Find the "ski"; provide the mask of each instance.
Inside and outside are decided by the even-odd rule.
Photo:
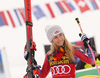
[[[27,65],[28,65],[26,70],[27,74],[23,77],[26,78],[35,78],[35,74],[34,76],[33,71],[35,68],[36,63],[37,64],[34,58],[36,47],[35,49],[36,46],[34,42],[33,41],[32,28],[33,24],[32,21],[31,8],[31,0],[24,0],[25,9],[25,13],[26,27],[26,35],[27,39],[26,46],[26,51],[28,52]]]

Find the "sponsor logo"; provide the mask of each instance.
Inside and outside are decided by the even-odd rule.
[[[55,32],[54,30],[54,35],[58,34],[60,31],[61,30],[56,30]]]
[[[71,69],[69,65],[58,65],[60,66],[55,66],[51,67],[51,69],[52,75],[65,74],[66,74],[70,73]]]
[[[62,59],[58,61],[54,61],[54,59],[50,56],[48,56],[48,58],[50,66],[52,66],[62,64],[76,64],[74,62],[70,62],[67,56],[67,53],[65,53],[65,55],[60,58]]]

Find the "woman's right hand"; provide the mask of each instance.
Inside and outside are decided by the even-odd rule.
[[[37,66],[35,70],[33,70],[33,74],[36,75],[37,74],[38,76],[41,72],[40,67],[41,69],[41,66]]]

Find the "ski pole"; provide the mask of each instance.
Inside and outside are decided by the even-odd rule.
[[[92,50],[89,44],[87,43],[88,46],[90,50],[93,57],[93,59],[95,63],[99,76],[100,76],[100,74],[99,69],[95,60],[95,58]],[[80,28],[82,35],[83,33],[83,31],[80,23],[79,18],[75,18],[75,19],[77,22]]]

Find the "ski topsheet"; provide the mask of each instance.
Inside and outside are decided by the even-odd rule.
[[[34,59],[35,61],[34,57],[35,53],[34,55],[35,52],[33,51],[35,50],[30,48],[35,44],[32,43],[33,39],[32,32],[32,25],[33,27],[32,22],[31,8],[31,0],[24,0],[25,7],[25,11],[26,15],[25,13],[26,17],[26,33],[27,37],[26,35],[27,38],[26,49],[29,53],[27,61],[27,66],[28,64],[27,68],[26,72],[27,70],[27,77],[25,78],[35,78],[34,74],[33,76],[34,64]]]

